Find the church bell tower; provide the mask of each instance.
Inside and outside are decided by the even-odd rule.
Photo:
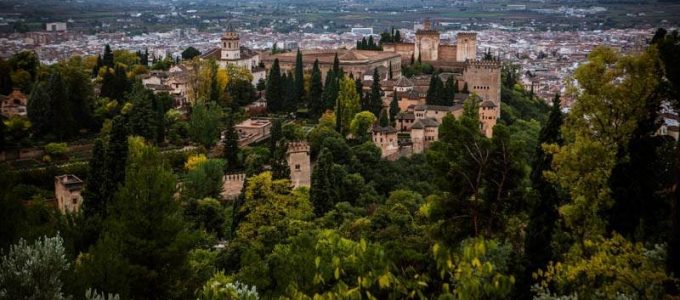
[[[227,31],[223,35],[221,38],[221,60],[236,60],[240,59],[240,38],[238,32],[237,34],[230,23]]]

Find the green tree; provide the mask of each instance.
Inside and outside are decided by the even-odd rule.
[[[30,80],[33,81],[37,80],[38,70],[40,66],[40,62],[38,57],[36,53],[32,51],[21,51],[16,53],[10,57],[9,61],[14,71],[23,70],[30,74]]]
[[[296,60],[294,78],[294,92],[295,104],[298,106],[305,106],[306,100],[305,96],[304,81],[304,68],[303,63],[302,54],[299,48],[296,55]]]
[[[547,181],[543,174],[551,168],[552,154],[545,152],[543,148],[543,144],[552,144],[561,145],[563,141],[560,130],[563,123],[563,115],[561,111],[560,97],[557,93],[552,101],[553,105],[547,122],[541,130],[532,166],[531,180],[532,186],[537,193],[537,201],[531,211],[525,241],[525,251],[528,262],[525,286],[528,289],[531,273],[546,266],[548,262],[554,259],[551,243],[559,215],[557,209],[561,202],[561,198],[555,185]]]
[[[382,127],[386,127],[390,126],[390,121],[387,115],[386,111],[382,110],[384,111],[381,111],[379,119],[379,125]]]
[[[274,113],[279,112],[283,110],[284,100],[284,83],[282,80],[278,59],[275,59],[271,69],[268,75],[267,82],[266,90],[267,104],[268,110]]]
[[[220,127],[219,125],[221,117],[221,109],[214,103],[197,103],[193,108],[189,124],[189,135],[193,141],[201,144],[207,148],[212,148],[218,140],[220,136]]]
[[[83,263],[95,270],[90,270],[92,287],[105,292],[118,292],[123,298],[136,297],[149,299],[158,297],[166,299],[184,298],[188,296],[186,282],[188,275],[187,254],[192,245],[187,226],[181,218],[179,204],[174,198],[176,180],[167,164],[163,161],[155,148],[136,142],[130,150],[130,160],[124,182],[110,206],[110,213],[105,223],[103,235]],[[104,260],[108,257],[112,258],[109,264],[104,265],[96,264],[97,259]],[[114,275],[110,281],[106,274]],[[103,247],[110,244],[111,248]]]
[[[201,52],[195,48],[190,46],[191,47],[186,48],[181,54],[182,59],[185,60],[190,60],[197,56],[201,55]]]
[[[581,89],[573,92],[577,100],[567,116],[562,131],[566,143],[560,147],[552,147],[554,172],[549,172],[550,179],[562,186],[568,193],[571,200],[560,207],[560,212],[573,236],[577,241],[595,237],[604,233],[607,220],[601,217],[601,213],[612,207],[613,201],[608,183],[612,170],[615,166],[617,150],[627,145],[635,128],[646,112],[646,104],[655,96],[660,73],[653,48],[639,55],[623,56],[609,48],[595,48],[589,56],[588,63],[584,64],[575,71],[575,77]],[[618,107],[613,112],[610,107]]]
[[[84,70],[83,62],[78,59],[72,59],[63,64],[62,72],[68,95],[68,107],[70,108],[71,114],[76,123],[78,129],[83,128],[93,128],[94,124],[93,116],[95,103],[94,92],[90,77]]]
[[[319,64],[318,59],[316,59],[312,68],[310,88],[309,95],[309,101],[310,117],[313,119],[318,119],[322,114],[326,108],[323,97],[324,93],[322,82],[322,76],[321,72],[319,68]]]
[[[370,130],[377,120],[376,116],[372,113],[368,111],[363,111],[356,114],[351,121],[350,127],[350,131],[354,138],[360,143],[370,140],[371,136]]]
[[[114,55],[109,45],[107,43],[105,46],[104,53],[102,59],[102,64],[110,68],[114,68]]]
[[[54,113],[52,110],[50,95],[48,94],[44,83],[40,82],[35,85],[29,97],[29,100],[27,106],[27,113],[28,117],[31,121],[32,127],[35,133],[39,135],[45,134],[51,130],[53,125],[50,122]]]
[[[333,156],[330,150],[323,148],[320,152],[318,159],[314,168],[313,169],[311,177],[310,200],[314,207],[314,211],[317,216],[321,216],[330,210],[334,206],[333,187],[331,184],[331,176],[332,178],[331,170],[333,166]]]
[[[427,93],[426,100],[427,104],[434,105],[445,105],[442,100],[445,98],[444,84],[442,82],[438,74],[437,73],[433,73],[430,80],[429,87]]]
[[[116,116],[112,121],[111,131],[108,138],[108,143],[106,148],[105,165],[105,169],[107,173],[106,188],[104,194],[106,198],[103,202],[103,207],[107,207],[109,202],[113,197],[117,190],[119,185],[123,183],[125,178],[125,173],[128,157],[128,133],[127,124],[122,116]]]
[[[198,200],[208,197],[213,198],[219,198],[223,188],[222,184],[224,175],[224,170],[225,162],[220,159],[208,159],[208,160],[201,162],[187,172],[182,189],[182,194],[185,199]]]
[[[11,67],[10,63],[0,58],[0,94],[4,95],[8,95],[12,92],[13,88],[13,84],[11,76]]]
[[[61,275],[69,266],[66,256],[62,238],[58,235],[52,238],[44,237],[40,238],[30,245],[22,238],[18,243],[10,247],[9,252],[0,260],[0,296],[4,299],[65,299],[62,290],[62,282]]]
[[[390,122],[392,126],[396,126],[396,117],[397,115],[400,111],[400,109],[398,101],[397,93],[395,90],[393,93],[393,97],[390,103],[389,110],[389,116]]]
[[[272,154],[272,160],[271,164],[272,172],[272,178],[276,180],[277,179],[290,179],[290,169],[287,160],[287,155],[288,143],[284,138],[278,141],[276,148]]]
[[[223,141],[223,153],[222,157],[226,160],[226,167],[227,171],[236,171],[242,169],[241,161],[239,158],[240,150],[238,145],[238,141],[239,137],[235,127],[234,117],[231,113],[227,118],[227,123],[224,140]]]
[[[377,69],[375,67],[373,75],[373,79],[371,87],[371,91],[369,97],[369,105],[368,110],[375,115],[379,115],[383,107],[382,90],[380,84],[380,76]]]
[[[232,100],[232,110],[238,110],[239,107],[247,105],[251,103],[255,100],[256,96],[256,92],[253,86],[250,81],[238,78],[234,78],[228,81],[226,90],[228,94]]]
[[[74,133],[76,125],[70,110],[74,109],[69,105],[68,101],[69,93],[60,71],[56,71],[51,74],[46,87],[47,92],[49,95],[50,105],[52,113],[50,121],[50,125],[54,134],[59,137],[66,137],[71,135]]]
[[[340,81],[340,87],[337,100],[336,114],[339,122],[341,124],[340,131],[343,134],[347,134],[350,130],[349,126],[356,113],[361,109],[359,96],[356,92],[354,80],[347,78],[342,78]]]
[[[454,100],[456,91],[456,86],[457,86],[454,80],[453,76],[449,76],[444,85],[444,97],[442,105],[451,106],[454,104]]]
[[[272,154],[274,153],[279,145],[279,140],[280,142],[283,138],[283,129],[282,131],[283,121],[280,119],[274,119],[272,125],[270,132],[269,149]]]
[[[234,281],[222,273],[217,273],[208,281],[207,281],[200,291],[198,299],[203,300],[218,300],[223,299],[246,300],[259,300],[259,295],[255,286],[251,287],[238,281]]]

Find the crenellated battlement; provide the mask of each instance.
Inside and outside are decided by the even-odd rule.
[[[471,39],[475,39],[475,41],[477,37],[477,33],[475,32],[458,32],[456,36],[457,36],[458,39],[463,38]]]
[[[287,153],[307,152],[309,152],[310,148],[309,144],[305,141],[294,141],[288,143],[288,148]]]
[[[473,61],[471,60],[467,60],[466,63],[467,63],[465,69],[500,69],[501,65],[500,61],[496,60],[477,60]]]

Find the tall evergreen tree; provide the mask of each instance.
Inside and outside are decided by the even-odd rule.
[[[390,121],[385,110],[383,110],[380,112],[379,121],[379,125],[383,127],[386,127],[390,125]]]
[[[235,122],[234,117],[231,113],[227,118],[227,124],[225,133],[225,137],[223,143],[223,157],[227,163],[226,167],[228,171],[232,172],[234,171],[241,170],[242,166],[240,162],[239,155],[240,150],[238,144],[238,134],[235,128]]]
[[[336,77],[342,76],[341,75],[339,61],[338,55],[336,51],[334,58],[334,60],[332,70]]]
[[[273,121],[271,130],[270,131],[270,137],[269,146],[270,154],[273,155],[280,141],[283,139],[282,120],[277,118]]]
[[[6,143],[5,139],[6,140],[5,136],[6,126],[3,120],[0,119],[0,151],[4,151],[5,149]]]
[[[400,43],[401,41],[401,35],[399,30],[396,30],[394,37],[394,42],[396,43]]]
[[[454,105],[454,101],[456,90],[456,85],[453,76],[449,76],[444,85],[444,94],[443,105],[450,106]]]
[[[332,152],[328,149],[324,147],[321,151],[315,167],[313,169],[311,177],[310,200],[314,207],[314,211],[317,216],[321,216],[333,208],[334,193],[333,188],[331,183],[333,160]]]
[[[152,107],[152,103],[155,97],[151,91],[146,89],[140,82],[136,84],[131,96],[133,105],[128,114],[128,118],[127,122],[130,134],[143,137],[148,141],[152,142],[156,142],[157,127],[157,120],[156,113]]]
[[[546,144],[556,144],[561,145],[563,141],[560,129],[563,122],[563,115],[561,111],[559,93],[553,98],[553,105],[547,122],[540,132],[535,157],[532,168],[531,179],[533,188],[537,193],[537,202],[531,211],[525,242],[525,250],[528,263],[524,280],[525,288],[529,289],[531,278],[531,273],[544,268],[548,262],[554,259],[553,252],[550,246],[559,215],[557,210],[560,203],[560,197],[556,186],[548,181],[543,175],[545,171],[551,170],[553,155],[544,151],[541,145]]]
[[[272,167],[272,175],[273,179],[290,179],[290,169],[287,160],[287,149],[288,147],[286,139],[281,139],[277,144],[275,151],[272,154],[271,169]]]
[[[149,61],[149,57],[148,48],[145,48],[145,50],[141,57],[140,62],[141,65],[147,67],[148,67]]]
[[[13,83],[11,77],[11,65],[4,60],[0,58],[0,95],[7,95],[11,93],[13,89]]]
[[[103,65],[113,68],[114,66],[114,56],[109,44],[107,44],[105,45],[104,54],[102,60]]]
[[[130,90],[131,84],[127,77],[126,71],[124,67],[120,65],[116,65],[114,69],[114,74],[113,85],[114,89],[112,94],[113,98],[119,101],[124,101],[126,95]]]
[[[34,86],[29,98],[27,106],[27,115],[31,122],[33,130],[36,134],[41,135],[48,133],[53,128],[51,122],[53,114],[50,97],[43,82],[37,82]]]
[[[218,67],[217,63],[213,60],[211,60],[210,63],[210,83],[209,100],[214,103],[220,103],[220,95],[222,94],[220,90],[220,87],[217,76],[218,74]]]
[[[373,75],[373,81],[371,87],[371,91],[369,97],[369,105],[368,110],[375,115],[380,115],[380,111],[383,109],[382,91],[380,83],[380,76],[377,69],[375,67]]]
[[[363,89],[363,84],[361,78],[356,78],[355,83],[356,91],[359,96],[361,106],[361,110],[368,110],[369,105],[370,106],[369,102],[370,100],[367,95],[364,94]],[[350,72],[350,78],[352,78],[352,74]]]
[[[445,105],[440,101],[444,98],[443,83],[436,72],[432,74],[426,98],[426,103],[432,105]]]
[[[157,149],[143,145],[141,149],[134,149],[124,182],[110,206],[110,213],[105,223],[103,236],[87,259],[94,269],[86,273],[93,274],[88,285],[103,291],[119,293],[123,298],[172,299],[188,298],[192,291],[188,291],[186,287],[190,275],[187,256],[192,245],[187,232],[189,225],[182,221],[180,203],[174,199],[176,180],[170,168],[161,158]]]
[[[319,67],[318,58],[314,63],[312,70],[311,77],[310,89],[309,98],[309,106],[311,117],[315,120],[319,118],[322,114],[326,108],[324,104],[323,94],[322,75]]]
[[[106,189],[106,195],[110,200],[118,189],[118,185],[124,182],[126,166],[128,155],[128,134],[127,125],[123,116],[115,116],[112,121],[112,125],[106,152],[105,167],[107,171],[108,177]]]
[[[283,94],[283,84],[279,64],[278,58],[275,59],[269,74],[267,82],[266,91],[267,104],[268,110],[274,113],[280,112],[283,108],[284,95]]]
[[[49,94],[50,104],[50,110],[53,112],[51,121],[52,131],[58,137],[64,137],[72,135],[75,130],[76,125],[71,112],[72,107],[69,105],[68,98],[69,97],[66,85],[60,71],[54,71],[51,75],[47,85],[47,93]]]
[[[346,135],[349,131],[350,124],[355,115],[360,111],[361,107],[359,96],[356,92],[355,84],[354,81],[348,78],[344,78],[340,80],[340,87],[338,95],[336,114],[336,124],[339,124],[340,134]]]
[[[115,81],[115,77],[113,73],[112,74],[112,69],[107,68],[109,67],[104,67],[105,71],[102,77],[102,83],[100,88],[100,92],[99,96],[108,98],[115,101],[116,92]]]
[[[306,106],[304,83],[304,73],[303,58],[300,49],[298,49],[296,57],[294,84],[294,92],[295,104],[300,107]]]
[[[77,129],[84,128],[93,128],[94,124],[94,92],[91,80],[80,64],[76,65],[72,65],[68,64],[63,70],[64,79],[68,93],[68,106],[75,121]]]
[[[86,218],[92,218],[97,216],[101,217],[105,215],[106,201],[108,197],[106,188],[107,188],[108,175],[106,163],[106,151],[104,141],[100,138],[96,139],[92,149],[92,157],[89,162],[88,169],[88,174],[85,187],[83,194],[83,213]]]
[[[324,110],[334,109],[337,99],[339,87],[339,83],[337,78],[337,74],[330,70],[327,73],[325,82],[324,87],[323,94]]]
[[[389,64],[388,73],[388,79],[391,80],[393,79],[393,73],[392,64],[390,60]]]
[[[397,115],[400,111],[396,89],[393,93],[393,97],[390,103],[389,112],[390,121],[393,126],[396,126],[396,117]]]

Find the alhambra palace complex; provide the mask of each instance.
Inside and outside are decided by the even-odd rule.
[[[381,79],[380,83],[384,93],[383,101],[385,109],[389,109],[389,104],[395,92],[399,101],[400,112],[397,117],[396,128],[374,126],[373,131],[373,140],[381,149],[384,157],[392,159],[413,153],[420,153],[438,138],[438,127],[445,115],[452,114],[458,118],[463,112],[463,102],[473,93],[479,96],[480,131],[488,137],[492,136],[494,126],[500,114],[501,64],[497,60],[483,61],[477,60],[477,46],[476,33],[460,32],[456,34],[456,44],[450,45],[441,43],[439,31],[433,28],[431,21],[425,20],[422,29],[417,30],[414,43],[382,43],[383,51],[358,50],[354,49],[324,50],[302,50],[305,71],[310,73],[314,62],[317,58],[323,75],[332,67],[334,58],[337,53],[341,67],[345,72],[363,80],[363,86],[366,91],[370,89],[374,69],[377,69]],[[444,71],[439,74],[443,82],[452,76],[457,84],[458,89],[453,106],[438,106],[425,104],[431,75],[415,76],[411,78],[401,77],[401,63],[410,63],[414,57],[433,66],[435,70]],[[268,68],[278,58],[282,71],[292,71],[295,67],[296,52],[290,52],[272,55],[263,55],[262,60]],[[388,74],[391,68],[393,74]]]

